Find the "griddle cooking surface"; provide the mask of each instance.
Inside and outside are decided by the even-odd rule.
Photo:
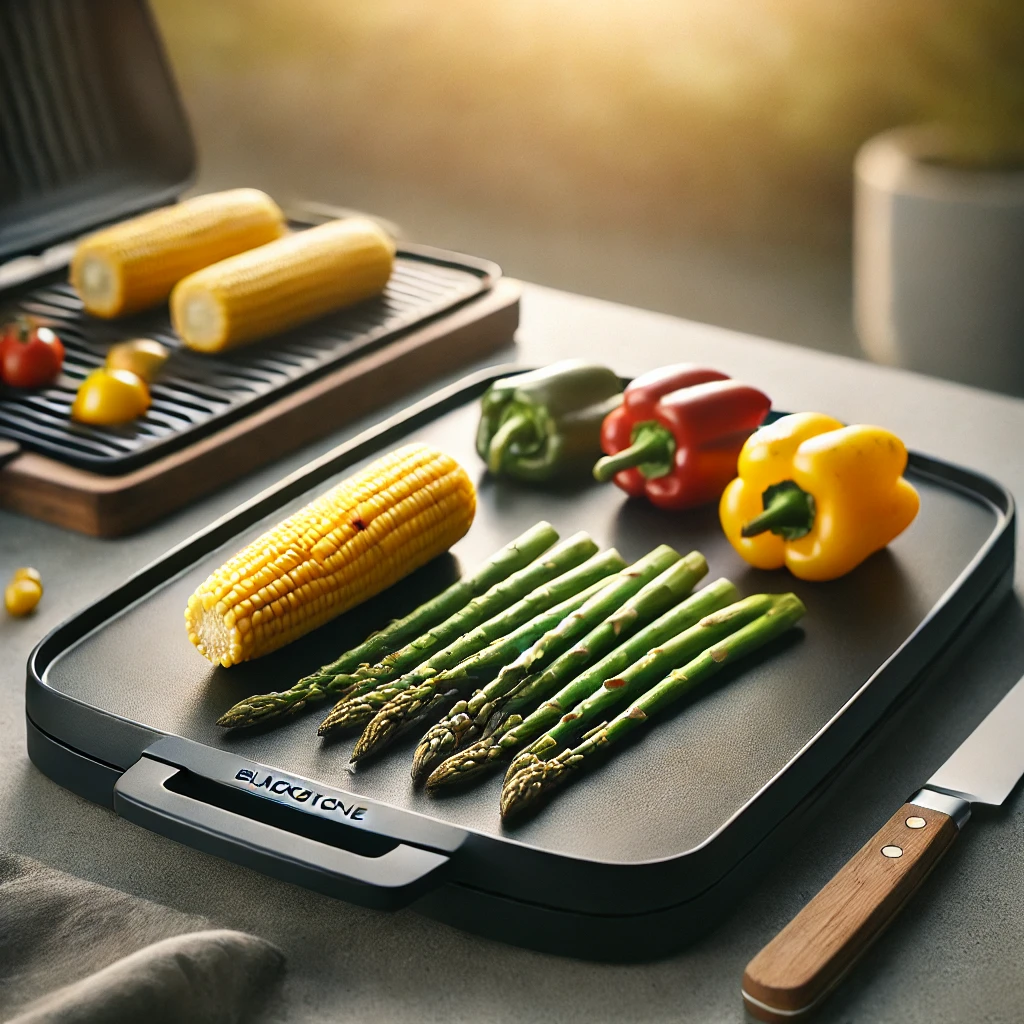
[[[474,789],[441,800],[412,788],[408,772],[415,736],[379,760],[351,772],[347,767],[352,738],[326,745],[314,735],[326,706],[272,731],[228,733],[213,725],[220,712],[248,694],[284,688],[394,616],[402,614],[451,581],[455,561],[445,556],[369,604],[269,657],[228,670],[212,667],[189,645],[181,616],[190,592],[228,555],[328,485],[322,483],[171,580],[57,658],[45,678],[55,689],[113,714],[400,807],[547,851],[609,862],[631,863],[679,855],[703,843],[776,776],[855,694],[906,639],[960,576],[995,529],[999,515],[993,507],[921,475],[910,476],[923,497],[920,516],[906,533],[843,580],[808,585],[781,573],[762,573],[745,566],[722,536],[714,509],[665,515],[609,485],[557,493],[533,490],[488,478],[472,448],[478,410],[475,399],[410,434],[438,445],[459,459],[478,480],[480,509],[470,534],[453,550],[462,566],[473,566],[530,525],[545,517],[565,536],[582,527],[632,560],[660,542],[704,552],[712,568],[708,580],[727,575],[745,593],[794,589],[809,608],[801,630],[767,650],[764,657],[722,675],[599,768],[568,787],[533,820],[511,831],[502,828],[497,810],[500,774]]]
[[[263,341],[215,356],[185,350],[170,324],[166,307],[113,322],[87,317],[75,292],[65,280],[38,286],[12,303],[0,303],[4,319],[21,310],[51,323],[65,345],[66,357],[62,375],[53,387],[25,392],[0,386],[0,436],[15,440],[24,447],[86,470],[108,474],[123,474],[197,440],[337,366],[462,303],[485,290],[500,272],[494,264],[425,249],[400,250],[390,282],[381,296]],[[152,337],[172,349],[171,358],[151,389],[152,405],[142,418],[118,427],[94,427],[73,422],[68,414],[79,383],[90,371],[101,365],[112,342],[139,337]]]

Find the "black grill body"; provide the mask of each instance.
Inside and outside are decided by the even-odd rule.
[[[195,151],[190,129],[151,14],[143,0],[1,0],[0,5],[0,262],[27,253],[34,253],[96,227],[175,200],[191,183],[195,170]]]

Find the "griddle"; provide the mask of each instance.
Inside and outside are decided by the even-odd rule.
[[[932,457],[912,452],[907,475],[922,495],[921,513],[906,533],[843,579],[817,585],[749,568],[723,539],[713,507],[668,515],[609,486],[541,490],[489,477],[473,450],[479,395],[509,367],[468,379],[347,443],[196,535],[45,638],[30,657],[27,688],[29,751],[34,762],[58,782],[136,822],[190,845],[337,897],[385,909],[407,905],[471,931],[552,952],[605,960],[649,959],[670,952],[717,923],[766,863],[785,846],[826,787],[874,725],[942,660],[963,645],[1012,588],[1015,507],[1009,492],[988,478]],[[411,785],[409,770],[415,735],[375,763],[348,767],[352,739],[327,744],[315,737],[318,714],[305,715],[277,729],[229,733],[213,725],[220,713],[246,695],[284,687],[436,592],[540,518],[550,520],[564,536],[581,528],[633,560],[660,542],[706,554],[713,578],[727,575],[744,594],[793,589],[809,607],[801,627],[765,650],[763,657],[725,672],[604,765],[574,782],[532,819],[515,828],[503,826],[497,813],[501,776],[460,794],[434,799]],[[272,655],[228,670],[211,667],[189,644],[180,618],[188,595],[225,558],[335,481],[408,439],[425,439],[459,458],[478,482],[479,506],[473,529],[452,551],[371,601]]]

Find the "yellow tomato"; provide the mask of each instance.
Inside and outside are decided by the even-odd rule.
[[[6,609],[9,614],[16,617],[25,616],[34,610],[42,596],[42,588],[39,582],[30,578],[16,578],[5,588],[4,599]]]
[[[169,357],[169,351],[164,345],[152,339],[140,338],[113,345],[108,352],[106,360],[106,369],[120,369],[133,373],[145,381],[152,382],[159,373]]]
[[[25,580],[29,580],[35,582],[39,587],[42,592],[42,580],[39,571],[31,567],[22,567],[16,569],[12,577],[12,581]]]
[[[125,370],[100,368],[91,372],[80,385],[72,406],[71,417],[80,422],[101,426],[118,424],[130,421],[144,414],[150,403],[149,391],[144,381],[136,374]]]

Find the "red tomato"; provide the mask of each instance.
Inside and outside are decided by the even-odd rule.
[[[52,383],[60,372],[64,359],[64,348],[59,338],[50,328],[37,325],[26,319],[20,318],[7,326],[0,344],[0,378],[8,385],[18,388],[36,388]]]

